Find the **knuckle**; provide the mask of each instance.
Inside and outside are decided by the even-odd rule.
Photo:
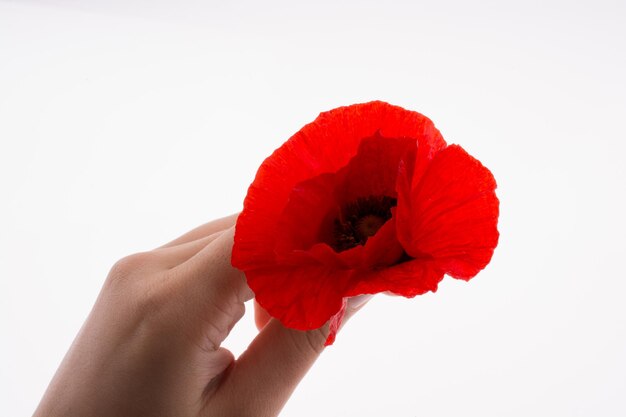
[[[321,354],[324,349],[324,345],[327,338],[327,332],[324,327],[306,332],[306,338],[310,348],[317,355]]]
[[[212,305],[211,313],[204,319],[205,323],[205,337],[211,349],[216,350],[230,333],[234,326],[245,313],[245,309],[244,304],[217,302]]]
[[[234,316],[233,325],[237,322],[244,317],[246,310],[245,305],[242,303],[238,303],[234,305]],[[231,328],[234,326],[230,326]]]
[[[306,355],[320,355],[324,349],[324,345],[327,335],[327,331],[325,327],[307,331],[302,331],[292,332],[294,342],[299,351]]]
[[[181,328],[184,315],[179,312],[181,303],[167,277],[163,271],[153,268],[155,260],[154,254],[149,252],[140,252],[122,258],[113,265],[105,282],[103,293],[109,302],[115,303],[116,311],[122,321],[120,325],[129,326],[135,329],[135,333],[151,338],[165,336],[169,337]]]
[[[110,270],[108,277],[109,281],[117,281],[122,280],[135,272],[144,268],[152,260],[151,254],[147,252],[141,252],[127,256],[117,261]]]

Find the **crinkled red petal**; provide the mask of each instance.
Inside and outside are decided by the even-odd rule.
[[[341,207],[362,197],[379,196],[396,197],[396,181],[399,161],[409,147],[415,147],[415,139],[384,138],[377,134],[363,140],[355,157],[351,159],[347,166],[334,173],[326,173],[297,184],[291,192],[286,206],[281,215],[275,235],[275,253],[277,260],[284,264],[297,264],[306,260],[307,255],[327,265],[346,268],[359,268],[381,264],[380,258],[392,250],[398,251],[399,244],[395,238],[395,228],[389,234],[384,227],[366,246],[367,252],[360,246],[338,253],[328,246],[334,239],[334,221],[341,216]],[[388,240],[382,245],[374,244],[387,234],[396,244],[390,246]],[[393,260],[382,262],[388,266],[396,261],[402,253],[398,254]]]
[[[398,137],[384,137],[377,131],[374,136],[363,139],[356,154],[350,161],[346,167],[340,170],[342,182],[338,182],[334,194],[337,201],[344,205],[362,197],[375,196],[381,196],[396,197],[396,185],[399,163],[402,157],[410,147],[417,147],[417,142],[416,138]]]
[[[402,258],[405,253],[396,236],[395,218],[393,217],[378,230],[376,234],[368,239],[365,245],[359,245],[353,248],[338,253],[325,243],[317,243],[307,250],[293,250],[288,256],[276,258],[284,265],[322,264],[329,268],[363,270],[394,265]]]
[[[363,248],[363,252],[362,259],[359,265],[353,266],[357,269],[373,269],[391,266],[400,261],[404,254],[404,250],[397,238],[395,209],[392,209],[392,218],[385,223],[377,232],[375,235],[369,238]]]
[[[435,292],[444,274],[433,260],[425,259],[414,259],[386,268],[376,269],[362,272],[355,276],[351,287],[345,296],[354,296],[364,294],[373,294],[387,291],[407,297],[413,297],[430,291]]]
[[[431,257],[440,269],[453,277],[468,280],[485,267],[490,260],[498,240],[497,222],[499,209],[499,203],[495,194],[496,182],[491,172],[457,145],[452,145],[437,153],[425,170],[416,176],[405,167],[401,170],[398,182],[398,238],[409,255],[414,258]]]
[[[297,184],[325,173],[335,173],[347,164],[356,154],[362,141],[377,134],[385,138],[410,138],[419,141],[420,155],[431,155],[445,146],[445,142],[431,121],[423,115],[379,101],[336,108],[321,114],[315,121],[305,126],[264,161],[248,191],[242,212],[238,219],[232,258],[233,265],[245,271],[253,268],[268,267],[274,264],[274,239],[282,213],[286,206],[292,191]]]
[[[232,264],[244,271],[260,305],[288,327],[305,330],[319,327],[330,319],[331,331],[330,344],[341,322],[344,297],[386,291],[410,297],[435,290],[444,273],[463,279],[470,279],[489,262],[498,238],[497,228],[498,202],[494,192],[495,184],[490,172],[458,146],[446,147],[446,143],[430,120],[418,113],[380,102],[373,102],[334,109],[321,115],[312,123],[304,127],[264,161],[248,191],[243,210],[237,222]],[[391,218],[365,244],[337,253],[332,247],[332,224],[346,204],[358,198],[381,195],[397,197],[398,205]]]
[[[346,295],[351,296],[363,294],[371,294],[389,291],[399,295],[410,297],[430,291],[436,291],[438,282],[442,279],[443,274],[432,260],[428,258],[413,260],[409,259],[402,261],[407,255],[397,238],[395,209],[394,216],[372,237],[366,242],[361,268],[353,276],[352,286]]]
[[[305,265],[301,266],[277,266],[273,268],[257,269],[246,271],[246,276],[250,287],[254,289],[256,301],[274,317],[278,319],[287,327],[302,330],[318,329],[341,309],[344,294],[350,282],[351,271],[332,269],[322,265]]]
[[[345,177],[342,172],[322,174],[296,185],[290,194],[288,201],[280,217],[275,231],[272,237],[274,241],[274,251],[278,259],[282,262],[289,262],[288,258],[295,252],[306,250],[321,242],[330,242],[333,238],[333,221],[340,215],[341,205],[334,196],[338,181]]]

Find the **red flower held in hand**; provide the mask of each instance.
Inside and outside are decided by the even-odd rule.
[[[244,271],[259,304],[288,327],[303,330],[316,329],[331,319],[331,334],[326,344],[332,343],[348,297],[387,291],[409,297],[436,290],[445,273],[457,279],[469,280],[488,264],[498,241],[497,223],[499,203],[495,193],[496,183],[491,172],[457,145],[448,146],[431,121],[421,114],[379,101],[338,108],[321,114],[315,121],[305,126],[263,162],[249,190],[237,223],[232,259],[232,265]]]

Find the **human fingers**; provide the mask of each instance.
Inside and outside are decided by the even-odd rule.
[[[374,294],[364,294],[362,295],[354,296],[349,298],[348,300],[345,317],[343,321],[342,326],[351,317],[362,308],[373,298]]]
[[[224,373],[230,366],[234,360],[233,354],[221,345],[237,322],[242,318],[245,312],[244,302],[253,297],[241,272],[233,268],[230,262],[233,240],[233,227],[223,232],[215,233],[212,241],[199,248],[209,237],[170,248],[163,248],[164,252],[173,252],[177,248],[188,249],[187,255],[195,249],[199,250],[188,259],[165,272],[166,279],[162,281],[166,290],[168,311],[173,314],[168,315],[170,323],[185,336],[184,340],[201,349],[194,349],[194,354],[184,359],[197,377],[193,377],[187,389],[204,399],[210,397],[220,382]]]
[[[201,250],[211,243],[221,235],[224,231],[219,231],[212,234],[192,241],[186,242],[171,246],[164,246],[151,251],[155,260],[162,269],[171,269],[187,261]]]
[[[271,319],[264,326],[245,352],[237,359],[220,386],[221,396],[215,399],[215,406],[219,409],[225,409],[232,415],[276,416],[280,411],[298,384],[322,352],[329,333],[329,325],[310,331],[301,331],[285,328],[277,319]],[[343,324],[370,299],[370,295],[352,297],[348,302]]]
[[[271,319],[265,326],[243,354],[237,359],[224,376],[212,399],[209,414],[266,417],[276,417],[299,382],[321,353],[329,330],[327,325],[320,329],[306,332],[285,328],[277,319]]]
[[[211,244],[204,247],[184,263],[176,268],[186,271],[183,279],[189,282],[188,288],[194,288],[196,292],[202,291],[206,294],[212,294],[220,298],[236,296],[238,300],[244,302],[251,299],[253,295],[247,284],[244,274],[239,270],[233,267],[231,263],[231,257],[234,234],[234,227],[230,227],[219,235]]]
[[[218,219],[217,219],[197,227],[160,247],[161,248],[174,246],[199,239],[213,234],[234,226],[239,213],[237,213]]]
[[[208,321],[210,325],[207,337],[215,347],[219,346],[237,320],[243,315],[244,307],[244,302],[252,298],[252,294],[242,273],[231,265],[231,254],[233,242],[234,227],[223,232],[214,240],[184,262],[169,270],[168,274],[171,278],[171,292],[178,296],[185,307],[185,314],[188,318],[195,317],[200,321],[199,325],[204,328]]]
[[[256,326],[259,331],[268,323],[271,317],[267,311],[262,307],[260,305],[255,299],[254,304],[255,322]]]

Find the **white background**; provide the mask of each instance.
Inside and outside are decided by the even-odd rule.
[[[492,170],[499,184],[501,240],[491,264],[469,284],[446,278],[437,293],[410,300],[378,296],[354,318],[320,359],[285,407],[283,416],[622,416],[626,414],[626,328],[625,223],[626,7],[622,1],[422,2],[325,1],[309,2],[84,0],[0,1],[0,416],[30,416],[90,308],[111,265],[124,255],[153,248],[210,219],[238,211],[258,165],[268,154],[322,110],[377,98],[421,112],[433,119],[449,143],[459,143]],[[246,315],[226,344],[238,354],[255,334],[251,316]]]

